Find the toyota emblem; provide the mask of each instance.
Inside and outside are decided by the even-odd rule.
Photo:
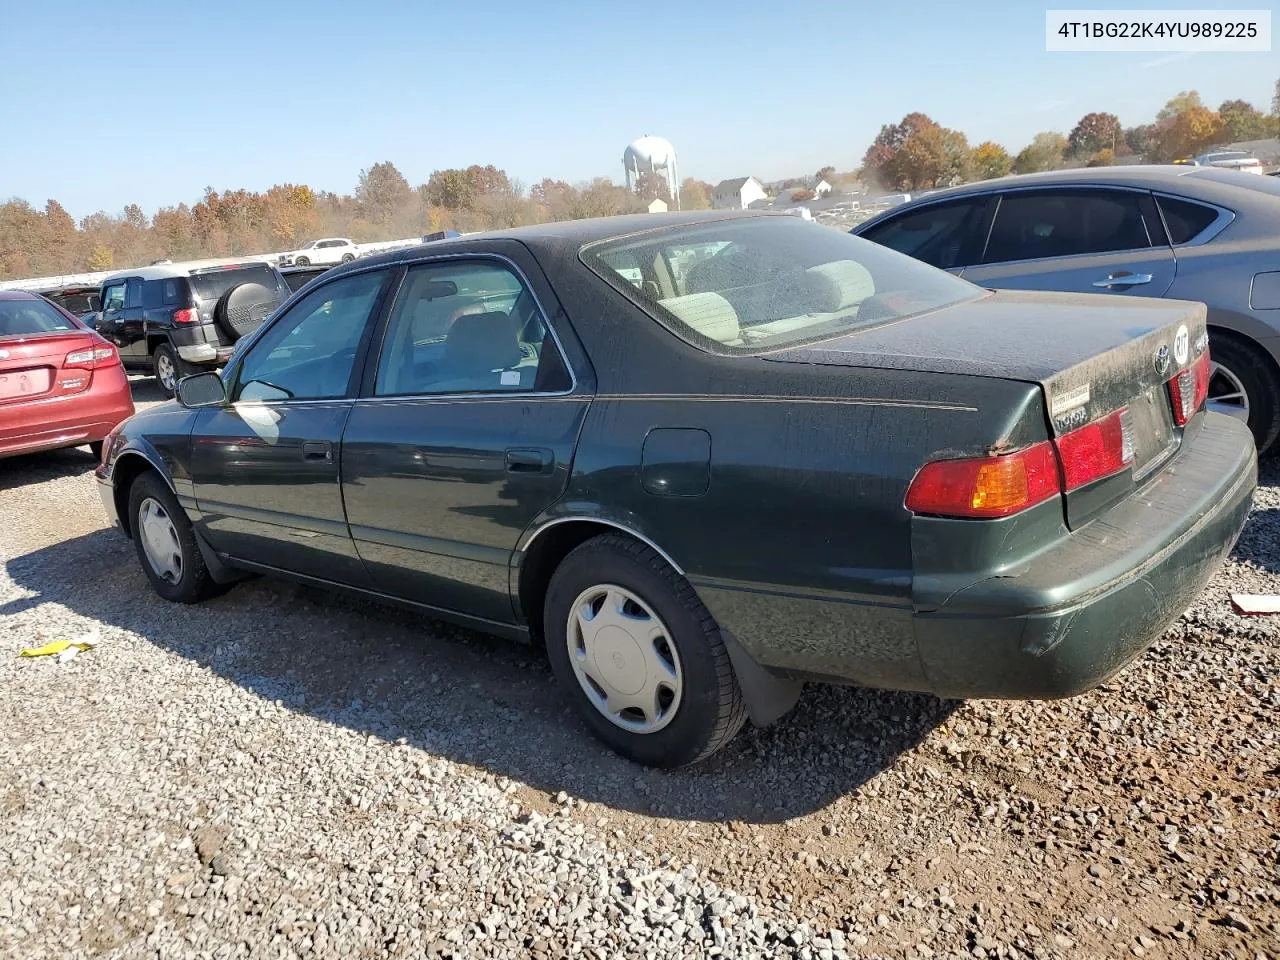
[[[1167,345],[1162,345],[1155,354],[1154,364],[1157,374],[1162,375],[1167,371],[1170,365],[1170,351]]]

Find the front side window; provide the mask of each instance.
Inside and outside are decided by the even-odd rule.
[[[987,198],[971,198],[951,202],[930,204],[916,210],[904,212],[860,234],[872,241],[940,268],[947,269],[969,265],[963,255],[966,245],[980,221],[987,202]]]
[[[463,393],[525,393],[535,391],[561,391],[569,388],[568,372],[530,291],[513,271],[498,261],[460,260],[421,265],[409,270],[393,307],[380,353],[374,393],[378,396],[433,395]]]
[[[294,400],[342,398],[348,395],[358,345],[371,316],[385,276],[385,270],[346,277],[318,288],[280,317],[246,353],[236,377],[236,400]]]
[[[983,262],[993,263],[1096,254],[1148,248],[1162,235],[1158,224],[1150,223],[1141,194],[1129,191],[1064,189],[1005,193],[1000,199]]]
[[[579,255],[584,263],[679,337],[711,353],[747,355],[836,336],[984,296],[981,288],[873,242],[787,215],[716,221],[655,230],[585,246]]]
[[[113,312],[123,309],[125,294],[125,283],[122,281],[106,288],[102,296],[104,312]]]

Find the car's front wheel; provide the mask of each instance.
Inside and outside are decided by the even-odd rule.
[[[1235,417],[1245,422],[1253,433],[1258,452],[1265,452],[1280,434],[1280,387],[1268,362],[1256,348],[1246,345],[1235,338],[1218,334],[1210,337],[1211,371],[1207,405],[1208,409]]]
[[[580,545],[561,562],[549,584],[544,610],[544,631],[552,667],[592,732],[614,750],[635,761],[652,766],[674,767],[702,760],[728,743],[746,720],[745,705],[718,626],[687,581],[651,547],[621,535],[603,535]]]
[[[346,253],[341,256],[340,262],[345,264],[354,261],[355,257],[352,253]]]
[[[145,472],[137,477],[129,491],[129,519],[133,542],[143,570],[158,595],[167,600],[179,603],[195,603],[209,596],[215,588],[201,555],[189,520],[170,489],[155,472]]]
[[[305,267],[310,265],[310,261],[308,257],[300,256],[295,260],[294,265],[301,267]]]

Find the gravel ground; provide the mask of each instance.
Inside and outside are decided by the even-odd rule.
[[[852,689],[810,688],[794,713],[767,731],[749,730],[704,768],[671,773],[642,770],[599,748],[563,704],[542,659],[518,646],[275,580],[255,579],[196,609],[166,605],[149,591],[130,544],[105,528],[85,451],[0,462],[0,705],[5,735],[0,741],[0,957],[756,957],[1280,957],[1280,704],[1280,618],[1241,618],[1229,611],[1228,590],[1280,591],[1280,466],[1267,464],[1254,516],[1232,560],[1195,605],[1148,654],[1107,687],[1074,700],[1050,703],[954,702]],[[96,632],[100,645],[66,662],[15,656],[37,642]]]

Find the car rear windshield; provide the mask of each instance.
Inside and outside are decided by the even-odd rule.
[[[746,355],[832,337],[983,297],[981,288],[911,258],[839,230],[784,216],[719,220],[664,229],[588,245],[581,252],[583,261],[681,338],[711,353]]]
[[[277,290],[277,280],[276,273],[266,265],[255,264],[241,268],[221,269],[190,275],[190,281],[194,290],[201,301],[207,302],[218,301],[229,289],[244,283],[257,283],[273,291]]]
[[[0,338],[7,337],[37,335],[80,330],[80,328],[70,319],[46,301],[34,299],[0,299]]]

